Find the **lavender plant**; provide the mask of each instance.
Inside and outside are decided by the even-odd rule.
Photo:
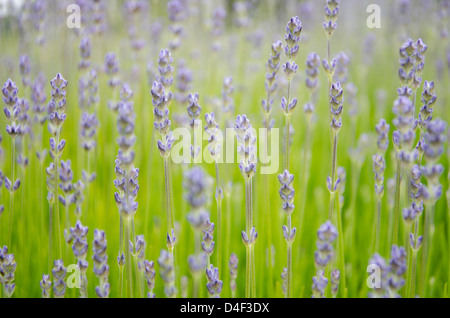
[[[439,179],[443,172],[443,166],[438,163],[439,160],[444,151],[444,145],[446,141],[446,137],[447,123],[440,119],[434,119],[428,124],[427,129],[424,135],[425,143],[423,147],[424,151],[425,164],[420,168],[423,175],[427,181],[427,185],[422,187],[426,213],[425,218],[423,241],[422,261],[420,281],[419,282],[419,295],[423,297],[426,287],[426,280],[429,248],[432,241],[433,235],[435,207],[437,201],[442,195],[442,186],[439,181]]]
[[[14,292],[16,286],[14,282],[15,278],[15,272],[17,267],[17,263],[16,263],[14,254],[8,253],[8,249],[7,246],[3,246],[0,250],[0,282],[3,288],[3,298],[11,298]]]
[[[388,138],[390,127],[391,126],[386,123],[385,119],[381,119],[375,128],[377,133],[377,153],[373,157],[373,170],[375,177],[375,185],[374,187],[377,198],[376,218],[375,245],[374,252],[379,253],[380,233],[381,221],[382,199],[384,195],[384,175],[386,167],[386,162],[384,157],[387,149],[389,145],[389,140]]]
[[[87,280],[86,271],[88,266],[88,262],[86,260],[88,250],[87,235],[88,231],[88,227],[83,226],[80,221],[77,221],[74,227],[70,228],[70,232],[71,238],[72,248],[74,255],[77,260],[77,266],[80,271],[80,298],[88,298],[87,287]]]
[[[43,274],[42,276],[42,280],[40,281],[40,285],[42,292],[41,296],[43,297],[41,298],[50,298],[51,290],[52,283],[50,279],[50,275]]]
[[[171,298],[176,297],[177,291],[175,285],[175,271],[174,267],[173,253],[162,250],[159,258],[158,259],[158,264],[160,267],[160,275],[164,283],[164,290],[166,297]]]
[[[236,137],[238,142],[237,151],[241,159],[240,161],[239,168],[244,178],[245,182],[246,220],[246,231],[242,231],[242,237],[244,244],[246,247],[246,297],[256,297],[255,265],[254,252],[254,247],[258,234],[254,226],[252,199],[252,179],[256,171],[256,138],[249,120],[246,115],[237,115],[235,123],[235,127]]]
[[[317,249],[314,255],[315,265],[317,269],[317,276],[313,281],[314,283],[312,288],[313,292],[313,297],[316,298],[325,296],[324,292],[328,282],[327,278],[329,271],[329,267],[334,259],[335,255],[333,245],[338,236],[338,233],[336,229],[329,220],[320,226],[317,232],[317,244],[316,242]]]
[[[219,273],[221,269],[222,243],[222,213],[223,191],[220,179],[219,168],[219,163],[221,154],[222,144],[223,140],[221,131],[217,122],[216,123],[214,112],[210,113],[205,113],[205,119],[206,123],[205,128],[206,136],[207,134],[208,148],[209,152],[215,164],[216,188],[215,196],[217,205],[217,261]]]
[[[18,89],[15,83],[9,78],[5,83],[2,90],[3,100],[5,104],[4,113],[9,123],[6,126],[6,131],[11,138],[11,181],[8,177],[4,177],[4,184],[10,195],[9,219],[8,234],[8,246],[11,246],[14,205],[14,193],[19,189],[21,181],[15,177],[15,170],[16,156],[15,152],[16,148],[16,137],[20,136],[23,132],[21,125],[17,123],[20,110],[18,104]]]
[[[237,288],[236,281],[238,273],[238,259],[235,253],[232,253],[230,257],[229,264],[230,286],[232,298],[235,298],[236,294],[236,286]]]
[[[57,246],[59,249],[59,255],[61,258],[62,254],[60,224],[59,201],[59,189],[58,183],[59,177],[59,167],[63,149],[64,149],[66,143],[65,139],[61,139],[61,132],[62,126],[66,118],[65,110],[66,108],[66,90],[68,82],[59,72],[50,82],[52,88],[51,93],[52,97],[48,105],[49,120],[48,127],[48,131],[52,136],[50,139],[50,154],[53,161],[46,170],[47,174],[47,186],[49,190],[49,194],[47,198],[49,203],[49,211],[50,215],[49,220],[50,223],[49,228],[53,228],[53,214],[55,215]],[[50,229],[49,240],[49,260],[52,260],[52,234]]]
[[[66,280],[67,270],[62,259],[61,259],[54,261],[54,266],[52,270],[53,280],[53,292],[54,298],[64,298],[66,293],[66,288],[67,286],[65,280]]]
[[[283,97],[281,101],[281,106],[283,110],[285,117],[285,169],[289,170],[290,164],[290,148],[291,144],[290,137],[290,131],[291,127],[290,123],[290,119],[297,103],[296,97],[291,100],[291,80],[297,71],[298,67],[295,61],[298,55],[299,49],[299,44],[301,32],[303,27],[300,20],[297,16],[291,18],[288,22],[286,27],[285,42],[286,40],[285,53],[288,60],[283,66],[283,70],[288,80],[287,98]]]
[[[212,298],[220,298],[220,295],[222,291],[223,283],[219,278],[219,272],[217,267],[213,267],[213,265],[210,265],[206,270],[206,274],[208,282],[206,286],[207,286],[208,293],[211,299]]]
[[[128,295],[132,297],[132,262],[130,253],[127,242],[135,242],[134,217],[138,207],[136,200],[139,189],[138,179],[139,175],[139,169],[134,166],[135,153],[133,147],[136,139],[134,132],[136,114],[134,112],[132,99],[133,93],[127,84],[123,84],[121,92],[122,103],[118,105],[117,127],[119,135],[117,140],[119,147],[118,154],[115,162],[116,166],[115,169],[116,177],[114,184],[117,190],[114,195],[115,200],[119,210],[120,218],[120,242],[118,262],[122,272],[124,260],[127,271],[127,279]],[[121,280],[122,285],[125,282]]]
[[[145,260],[143,266],[144,264],[144,272],[145,278],[147,285],[148,290],[147,297],[150,298],[154,298],[156,297],[153,291],[153,290],[155,286],[155,282],[156,272],[154,268],[154,262],[152,261]]]
[[[94,237],[92,246],[93,248],[93,256],[92,256],[94,267],[93,271],[99,280],[99,285],[95,287],[95,291],[98,298],[108,298],[110,293],[110,285],[108,279],[109,271],[107,249],[107,243],[106,236],[105,232],[101,230],[95,229],[94,232]]]
[[[295,207],[293,203],[294,199],[295,192],[293,188],[294,175],[290,174],[288,170],[286,170],[278,176],[279,181],[281,185],[279,192],[281,198],[283,202],[282,207],[284,213],[285,211],[287,218],[287,225],[283,225],[283,235],[287,244],[287,266],[286,270],[287,274],[286,283],[286,297],[291,299],[292,295],[292,286],[293,282],[292,275],[292,245],[295,239],[296,231],[297,231],[296,227],[292,227],[292,223],[291,216],[293,211]]]

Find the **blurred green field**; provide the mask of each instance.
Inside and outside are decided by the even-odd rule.
[[[299,99],[291,120],[294,130],[291,149],[291,172],[294,176],[295,206],[291,221],[298,228],[300,221],[299,210],[301,202],[305,201],[305,221],[293,244],[293,297],[311,297],[312,278],[315,274],[314,256],[318,227],[327,220],[329,199],[326,182],[331,166],[327,77],[320,68],[318,96],[310,141],[312,155],[309,182],[304,197],[302,179],[306,132],[306,119],[302,108],[309,98],[305,83],[305,59],[311,51],[326,59],[327,43],[322,26],[324,1],[251,1],[249,27],[239,27],[234,24],[233,1],[187,1],[192,9],[183,24],[185,32],[180,48],[173,52],[176,87],[178,65],[182,59],[193,74],[190,92],[199,92],[203,119],[206,112],[218,113],[220,128],[224,129],[225,119],[234,120],[238,114],[246,114],[255,128],[262,127],[261,101],[267,96],[264,87],[265,68],[272,41],[284,39],[286,21],[297,14],[304,24],[297,61],[299,69],[292,83],[291,94]],[[368,1],[347,0],[341,3],[337,29],[332,40],[332,57],[343,50],[350,58],[348,80],[358,87],[355,102],[356,116],[350,118],[348,96],[344,104],[343,125],[339,134],[338,163],[347,173],[342,211],[345,253],[347,296],[352,297],[368,297],[367,266],[373,252],[374,223],[376,206],[372,157],[376,150],[375,126],[382,117],[391,124],[390,141],[394,130],[392,106],[397,95],[399,46],[408,38],[422,38],[428,46],[422,80],[435,81],[437,99],[433,116],[448,121],[450,116],[446,108],[450,101],[450,39],[439,34],[443,28],[449,31],[449,19],[439,19],[436,14],[443,1],[413,1],[405,15],[399,15],[399,1]],[[167,47],[174,35],[168,30],[167,1],[149,0],[148,10],[138,22],[138,33],[147,41],[142,51],[134,52],[130,45],[127,27],[131,22],[124,17],[121,1],[107,1],[107,29],[103,34],[92,36],[91,64],[100,69],[106,52],[115,52],[119,61],[119,77],[132,88],[136,123],[135,166],[140,169],[138,207],[135,219],[136,234],[144,234],[146,241],[146,259],[155,261],[156,275],[155,297],[164,297],[163,283],[156,262],[161,250],[166,248],[166,220],[163,161],[158,151],[152,130],[154,118],[150,90],[158,72],[156,62],[159,50]],[[81,111],[78,105],[79,55],[80,36],[65,26],[67,1],[47,1],[45,40],[43,46],[35,43],[37,32],[29,23],[27,29],[21,29],[17,19],[11,16],[0,18],[0,79],[3,84],[9,77],[19,85],[19,97],[30,98],[30,88],[23,89],[18,66],[20,55],[30,56],[32,81],[41,72],[45,75],[47,102],[50,97],[50,80],[59,72],[68,80],[66,119],[60,136],[67,141],[62,160],[71,159],[75,182],[81,178],[81,171],[86,168],[86,156],[80,144],[79,127]],[[50,163],[49,155],[41,166],[34,152],[49,147],[49,134],[45,123],[41,140],[35,141],[39,149],[35,149],[29,138],[25,137],[23,153],[30,160],[27,168],[16,167],[16,175],[23,182],[14,197],[11,253],[15,255],[17,265],[14,297],[41,297],[41,274],[51,274],[48,265],[48,209],[45,169]],[[89,228],[88,239],[89,244],[87,277],[89,297],[94,297],[98,280],[92,271],[92,243],[94,228],[106,231],[111,297],[119,297],[119,269],[117,263],[119,244],[119,215],[114,198],[114,170],[118,147],[115,115],[107,106],[108,100],[119,100],[107,84],[108,76],[99,70],[98,80],[99,102],[96,108],[99,125],[91,169],[98,176],[86,192],[82,221]],[[286,246],[281,227],[287,220],[281,209],[278,174],[283,172],[284,147],[280,141],[280,166],[277,174],[261,175],[258,170],[253,180],[253,207],[258,239],[255,245],[257,297],[283,297],[281,274],[286,264]],[[237,297],[245,296],[245,249],[240,232],[245,229],[244,181],[237,164],[219,164],[221,180],[232,183],[231,193],[223,201],[221,265],[216,251],[210,261],[219,268],[223,286],[222,297],[231,297],[228,261],[233,251],[238,257]],[[425,297],[448,297],[450,270],[450,236],[448,203],[446,197],[450,152],[445,152],[440,161],[446,168],[441,180],[444,192],[435,209],[434,236],[429,255],[429,271]],[[175,249],[176,285],[179,291],[181,276],[187,276],[189,284],[187,295],[192,297],[192,277],[187,262],[188,256],[194,253],[194,235],[186,218],[189,208],[184,196],[183,173],[191,166],[171,164],[174,218],[176,222],[177,245]],[[391,250],[389,216],[393,211],[393,193],[387,186],[382,206],[380,255],[388,259]],[[225,33],[220,37],[221,49],[217,53],[211,50],[212,37],[209,19],[212,11],[219,2],[227,11]],[[11,139],[4,129],[7,121],[3,113],[0,117],[2,155],[0,169],[5,177],[11,175]],[[222,113],[222,83],[226,76],[233,77],[235,114],[227,119]],[[284,75],[280,69],[272,116],[283,137],[284,117],[279,101],[286,91]],[[0,201],[6,208],[0,218],[0,247],[7,244],[10,198],[8,191],[2,186]],[[368,29],[366,6],[373,2],[381,6],[381,29]],[[386,156],[385,184],[395,176],[395,152],[391,141]],[[177,127],[176,114],[186,114],[186,105],[174,101],[170,107],[172,127]],[[215,188],[211,186],[209,210],[212,222],[216,222]],[[76,262],[70,247],[63,244],[63,259],[66,266]],[[401,219],[399,243],[410,251]],[[156,20],[162,25],[160,38],[151,33]],[[214,165],[202,163],[203,167],[211,176],[215,175]],[[79,297],[78,289],[67,289],[66,297]],[[206,280],[203,276],[200,296],[207,297]],[[401,208],[407,205],[406,191],[402,191]],[[134,281],[134,296],[141,295],[138,284]],[[64,227],[64,207],[60,206],[61,226]],[[76,220],[72,206],[70,210],[71,226]],[[406,285],[399,293],[405,296]],[[344,297],[341,289],[337,297]]]

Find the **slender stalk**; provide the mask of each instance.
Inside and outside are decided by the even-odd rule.
[[[53,224],[53,219],[52,206],[53,205],[49,204],[49,237],[48,256],[48,272],[50,273],[53,266],[52,265],[53,260],[52,255],[52,240],[53,230],[52,232]]]
[[[287,246],[287,287],[287,298],[292,298],[292,284],[293,278],[292,280],[293,275],[292,270],[292,243],[288,241]],[[292,226],[291,217],[291,215],[287,215],[287,222],[288,232],[290,236]]]
[[[399,223],[400,219],[400,197],[401,175],[401,161],[399,157],[397,155],[397,162],[396,183],[395,199],[394,212],[394,225],[393,230],[392,243],[393,245],[397,245],[398,241]]]
[[[8,246],[11,247],[12,233],[13,216],[14,210],[14,190],[12,189],[10,191],[10,206],[9,217],[8,238]],[[11,140],[11,155],[12,173],[12,177],[11,184],[12,188],[13,186],[15,182],[15,148],[16,148],[15,144],[15,140],[13,137]]]
[[[422,298],[425,296],[427,280],[428,260],[430,244],[432,239],[431,228],[433,225],[434,204],[426,204],[425,213],[424,233],[423,238],[423,245],[420,275],[419,286],[419,294]]]
[[[303,233],[302,230],[305,214],[307,190],[308,190],[308,184],[310,168],[310,148],[309,143],[311,126],[309,120],[306,124],[306,136],[305,145],[304,156],[302,164],[303,172],[303,184],[301,200],[300,212],[300,216],[299,233]]]
[[[217,252],[217,261],[219,272],[220,273],[221,273],[222,265],[222,233],[221,229],[222,223],[221,219],[222,217],[221,213],[222,207],[222,198],[220,193],[216,198],[217,202],[217,241],[218,245]],[[219,190],[221,188],[219,176],[219,170],[217,160],[215,163],[216,181],[216,185]]]
[[[246,245],[246,298],[255,297],[255,282],[254,271],[255,271],[253,250],[253,244],[251,245]],[[252,178],[245,179],[246,206],[246,231],[249,238],[250,238],[250,233],[253,225],[252,204]]]
[[[166,203],[167,223],[167,233],[170,233],[171,229],[173,229],[174,228],[173,223],[173,218],[171,206],[171,196],[170,185],[169,164],[169,160],[168,158],[164,158],[164,164],[165,184]]]
[[[286,110],[285,121],[286,130],[285,133],[285,169],[289,171],[290,159],[290,115],[286,113],[289,110]],[[288,80],[287,97],[287,104],[286,106],[287,108],[290,102],[291,83],[291,79]]]
[[[381,218],[381,204],[382,202],[380,198],[378,198],[377,201],[376,223],[376,229],[375,248],[375,252],[377,253],[379,252],[380,236]]]
[[[289,170],[290,160],[290,116],[285,116],[286,135],[285,136],[285,166],[287,170]]]
[[[333,135],[332,157],[331,183],[332,181],[331,187],[333,188],[336,180],[335,181],[337,166],[336,168],[337,162],[337,150],[338,138],[338,134],[334,132]],[[334,193],[334,189],[331,190],[333,191],[330,191],[330,196],[329,213],[328,218],[332,223],[333,217],[333,212],[335,196]]]
[[[347,297],[346,280],[346,276],[345,261],[344,238],[343,236],[342,217],[342,207],[340,207],[339,199],[335,201],[338,206],[337,211],[336,209],[337,215],[338,233],[339,233],[338,237],[339,255],[339,263],[341,279],[340,280],[341,290],[344,291],[340,294],[345,298]]]
[[[167,219],[167,231],[168,235],[172,235],[170,233],[174,228],[174,221],[172,212],[171,193],[170,175],[169,162],[169,158],[165,156],[164,161],[165,184],[166,201]],[[175,279],[177,282],[177,273],[175,265],[174,250],[175,246],[174,245],[172,246],[168,246],[168,250],[172,255],[171,261],[172,259],[172,264],[171,264],[174,270],[175,275]]]
[[[54,175],[55,173],[54,180],[54,190],[55,194],[54,197],[55,211],[56,221],[55,219],[56,224],[57,246],[59,246],[59,258],[62,258],[62,251],[60,223],[59,206],[59,197],[58,193],[59,191],[59,153],[57,153],[54,157],[54,164],[55,170]],[[56,148],[58,144],[59,146],[60,138],[60,128],[57,128],[55,142]]]
[[[120,215],[120,227],[119,246],[119,257],[121,257],[123,253],[124,235],[123,222],[123,217],[121,213]],[[123,272],[123,265],[122,267],[119,263],[119,294],[122,299],[123,295],[124,286]]]
[[[409,298],[414,298],[415,296],[416,275],[417,259],[417,253],[416,251],[412,251],[412,263],[410,271],[409,296]]]
[[[128,297],[129,297],[133,298],[132,279],[132,273],[131,258],[131,254],[128,247],[125,247],[125,254],[127,273],[127,287]],[[126,243],[130,242],[131,241],[130,220],[131,219],[127,218],[123,221],[125,221],[125,236],[127,239]]]

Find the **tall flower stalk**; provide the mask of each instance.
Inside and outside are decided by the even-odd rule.
[[[238,259],[235,253],[232,253],[230,257],[229,263],[230,281],[231,297],[234,298],[236,297],[236,281],[238,273]]]
[[[216,122],[214,112],[205,114],[205,122],[206,120],[205,131],[207,136],[208,144],[208,149],[213,160],[215,165],[216,189],[215,195],[217,206],[217,264],[218,272],[221,273],[222,255],[222,231],[221,227],[222,223],[222,213],[223,191],[221,184],[219,170],[219,162],[221,153],[222,145],[222,134],[219,128],[219,124]]]
[[[53,161],[47,169],[48,181],[52,181],[52,184],[47,183],[51,191],[48,196],[48,200],[51,206],[50,209],[50,228],[53,228],[53,212],[55,216],[56,228],[57,247],[59,248],[59,257],[62,257],[60,222],[59,203],[59,198],[58,191],[59,187],[58,183],[60,179],[59,172],[60,161],[65,144],[65,140],[60,138],[62,126],[66,118],[65,110],[66,108],[66,90],[68,83],[59,72],[50,82],[52,88],[51,93],[52,97],[48,105],[49,118],[48,129],[52,136],[50,139],[50,154]],[[51,233],[49,249],[52,249],[51,242]],[[53,254],[49,251],[49,257]]]
[[[189,258],[189,265],[193,274],[194,292],[193,296],[198,297],[201,275],[206,265],[206,256],[203,263],[202,254],[202,245],[201,238],[202,232],[205,228],[205,224],[209,218],[209,215],[206,209],[206,205],[208,200],[207,191],[209,187],[209,177],[200,166],[195,166],[184,173],[184,186],[187,191],[185,197],[190,206],[190,210],[187,216],[187,220],[192,226],[194,233],[194,248],[195,254]]]
[[[425,143],[423,147],[424,151],[425,164],[421,166],[421,172],[427,181],[427,185],[423,187],[423,194],[425,205],[425,212],[426,210],[424,229],[423,241],[422,262],[420,278],[419,293],[421,297],[425,296],[427,281],[427,270],[429,262],[429,250],[433,238],[434,220],[434,215],[436,203],[442,195],[443,191],[439,179],[445,169],[438,162],[444,151],[444,145],[446,141],[446,137],[447,123],[440,119],[434,119],[428,124],[427,129],[424,135]]]
[[[375,218],[376,229],[375,232],[375,245],[374,249],[375,253],[379,252],[380,235],[381,219],[381,214],[382,206],[381,208],[382,199],[384,195],[384,174],[386,167],[385,154],[387,149],[389,145],[389,140],[388,138],[390,127],[383,118],[375,127],[377,134],[377,153],[373,157],[373,169],[375,177],[375,185],[374,187],[377,200]]]
[[[242,237],[244,244],[246,247],[246,292],[245,294],[247,298],[256,297],[255,263],[254,252],[254,245],[258,235],[254,226],[253,219],[252,192],[252,179],[256,171],[256,139],[254,131],[246,115],[238,115],[235,122],[235,130],[238,143],[237,150],[240,157],[241,158],[239,168],[245,180],[246,223],[246,231],[242,231]]]
[[[271,46],[271,53],[266,65],[265,88],[267,95],[267,99],[263,100],[262,101],[263,124],[266,131],[265,139],[264,141],[265,153],[268,154],[269,150],[269,144],[268,142],[271,130],[275,123],[275,120],[270,118],[272,111],[274,102],[272,96],[275,92],[277,88],[276,77],[280,67],[281,53],[283,49],[283,45],[282,41],[274,41]],[[273,282],[273,265],[271,261],[272,257],[272,228],[267,221],[267,231],[268,253],[269,263],[268,261],[269,271],[269,290],[271,289]],[[269,221],[271,216],[270,199],[270,185],[269,174],[264,174],[264,183],[266,188],[265,190],[267,195],[265,195],[266,203],[266,217]]]
[[[392,241],[393,245],[397,245],[400,219],[400,192],[402,168],[410,169],[411,165],[418,157],[417,151],[413,149],[413,145],[415,134],[413,127],[414,117],[413,118],[414,109],[412,101],[409,98],[411,90],[405,87],[405,88],[399,90],[399,98],[394,103],[393,111],[396,116],[394,123],[397,129],[393,134],[393,142],[397,157],[397,164],[396,187],[395,198],[394,217],[394,221]]]
[[[288,61],[283,66],[283,70],[288,80],[287,97],[283,97],[281,101],[281,106],[285,116],[285,169],[289,170],[290,166],[290,127],[291,129],[290,119],[297,103],[296,97],[291,100],[291,82],[293,77],[297,71],[298,67],[294,60],[298,57],[300,36],[302,29],[302,24],[298,16],[291,18],[288,22],[286,27],[285,42],[286,40],[285,53]]]
[[[24,132],[19,122],[18,124],[20,109],[18,103],[18,89],[15,82],[10,79],[8,79],[5,83],[2,90],[3,98],[6,107],[3,109],[8,122],[6,126],[6,131],[11,138],[11,180],[4,176],[4,184],[10,195],[9,219],[8,232],[8,246],[11,246],[14,205],[14,194],[20,186],[21,181],[15,177],[16,149],[16,137],[18,137]]]
[[[279,181],[281,185],[279,192],[281,198],[283,202],[282,206],[283,210],[286,214],[287,218],[287,225],[283,225],[283,235],[287,244],[287,266],[286,270],[287,274],[286,283],[286,289],[285,293],[287,298],[291,298],[292,296],[293,273],[292,272],[292,245],[295,239],[296,231],[296,227],[292,227],[292,223],[291,216],[293,211],[295,207],[293,203],[294,199],[295,192],[293,188],[294,175],[290,174],[288,170],[286,170],[278,176]]]
[[[305,123],[306,127],[305,140],[305,144],[303,152],[302,171],[301,177],[303,182],[300,206],[300,219],[299,232],[302,233],[302,227],[303,227],[306,204],[307,200],[306,200],[308,185],[310,171],[311,149],[311,138],[312,118],[314,114],[315,105],[317,97],[318,78],[320,63],[320,58],[315,52],[308,54],[306,62],[306,78],[305,82],[309,92],[309,101],[304,105]]]
[[[317,250],[315,251],[314,258],[315,264],[317,271],[317,276],[313,278],[313,287],[312,285],[313,298],[322,298],[326,296],[326,290],[328,283],[328,278],[329,268],[333,260],[334,260],[335,254],[333,245],[338,236],[338,233],[336,229],[329,220],[320,226],[317,232]],[[335,273],[333,279],[335,280],[337,273]]]
[[[122,85],[121,94],[122,103],[119,103],[118,108],[117,127],[119,136],[117,140],[119,147],[118,154],[115,163],[115,168],[116,178],[113,183],[118,191],[114,193],[115,200],[119,210],[120,218],[120,241],[118,262],[121,272],[124,264],[126,265],[127,279],[127,292],[129,297],[133,297],[132,278],[132,263],[130,250],[128,247],[128,242],[135,242],[134,216],[138,207],[136,200],[139,189],[138,179],[139,175],[139,169],[134,166],[135,153],[133,147],[136,139],[134,132],[136,114],[134,112],[132,99],[133,93],[126,83]],[[120,286],[122,291],[123,279]]]
[[[332,139],[332,157],[331,176],[329,175],[327,179],[327,186],[330,193],[330,198],[328,219],[333,222],[333,213],[335,202],[335,195],[339,188],[340,180],[337,176],[337,159],[338,137],[339,132],[342,126],[342,121],[343,103],[344,99],[343,97],[344,93],[342,88],[339,82],[331,84],[330,97],[330,107],[331,120],[330,124]]]
[[[110,285],[108,281],[109,269],[108,262],[108,256],[106,252],[107,246],[107,242],[105,232],[101,230],[96,229],[94,230],[93,249],[93,256],[92,256],[94,267],[93,271],[99,280],[99,285],[95,287],[95,291],[98,298],[108,298],[110,291]]]
[[[164,49],[159,52],[158,63],[160,75],[160,82],[155,81],[152,86],[151,93],[155,119],[154,125],[155,129],[159,134],[160,138],[157,142],[157,146],[164,161],[165,190],[166,198],[167,226],[167,245],[168,251],[173,255],[168,260],[174,262],[174,256],[173,258],[175,243],[174,224],[174,220],[172,212],[170,174],[169,159],[174,140],[170,129],[171,123],[169,119],[169,106],[174,94],[168,90],[173,83],[173,68],[171,64],[173,61],[170,51]],[[176,265],[172,264],[174,271]]]
[[[72,249],[75,256],[77,260],[77,265],[79,269],[80,273],[80,298],[88,298],[87,283],[87,278],[86,274],[88,263],[86,259],[88,250],[87,235],[88,231],[88,227],[82,225],[78,220],[74,227],[70,228],[70,232],[72,244]]]

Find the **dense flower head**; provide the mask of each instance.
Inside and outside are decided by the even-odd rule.
[[[166,89],[170,87],[173,83],[173,76],[172,76],[174,69],[172,65],[171,65],[173,62],[173,58],[170,51],[167,49],[162,49],[159,54],[157,62],[158,64],[158,68],[160,75],[160,79],[159,79]]]
[[[183,181],[183,185],[186,190],[185,198],[191,206],[191,210],[187,217],[188,220],[195,229],[201,229],[205,223],[208,217],[208,214],[205,209],[209,199],[208,194],[208,190],[210,186],[211,182],[210,178],[201,167],[195,166],[191,169],[186,171],[184,175]]]
[[[60,72],[50,81],[51,89],[51,93],[52,97],[48,105],[49,121],[49,126],[48,124],[49,131],[52,135],[56,135],[60,129],[63,123],[66,119],[65,109],[66,105],[66,90],[68,83],[68,81],[64,79]]]
[[[216,121],[214,112],[204,114],[205,118],[206,124],[204,129],[207,137],[208,145],[208,149],[213,160],[216,162],[219,160],[221,152],[222,134],[219,128],[219,124]]]
[[[336,29],[337,28],[337,24],[336,22],[338,17],[340,0],[327,0],[326,6],[325,9],[325,20],[323,23],[323,27],[328,36],[331,37]]]
[[[292,61],[295,60],[298,54],[300,37],[303,26],[298,16],[296,16],[291,18],[288,22],[286,27],[285,42],[286,42],[285,49],[285,53],[288,59]]]
[[[155,298],[155,293],[154,295],[153,290],[155,286],[156,271],[154,268],[154,262],[152,261],[145,260],[143,266],[144,264],[144,275],[147,286],[149,290],[148,295],[147,293],[148,298]]]
[[[317,79],[319,72],[319,68],[321,64],[321,62],[320,58],[318,54],[314,52],[308,54],[306,61],[306,84],[307,88],[311,90],[315,90],[317,87],[318,83],[318,79]]]
[[[158,259],[158,264],[160,268],[159,272],[162,279],[164,283],[164,292],[167,298],[171,298],[176,297],[177,291],[175,285],[175,270],[173,266],[173,255],[165,250],[161,250],[160,256]]]
[[[436,162],[443,153],[444,151],[444,145],[447,140],[446,134],[447,126],[446,122],[438,118],[433,120],[427,125],[427,129],[424,136],[425,140],[425,145],[423,146],[424,150],[424,155],[428,163]]]
[[[239,168],[244,178],[252,178],[256,171],[256,139],[255,134],[250,121],[245,114],[243,115],[238,115],[236,118],[235,125],[236,137],[238,142],[237,151],[240,157],[240,161]]]
[[[188,96],[188,103],[187,112],[190,119],[189,124],[193,130],[198,124],[197,121],[200,115],[201,111],[201,107],[199,104],[199,94],[197,93],[190,93]]]
[[[203,231],[203,242],[202,240],[201,245],[203,252],[209,256],[213,255],[215,244],[213,236],[213,235],[215,227],[214,223],[211,223],[209,219],[207,219],[203,226],[202,233]]]
[[[369,261],[369,266],[373,266],[380,271],[380,278],[377,285],[375,285],[371,293],[369,293],[369,298],[384,298],[388,297],[388,277],[390,270],[389,265],[383,257],[376,253],[372,257]]]
[[[230,287],[233,292],[237,291],[236,290],[236,282],[238,271],[238,258],[236,254],[234,253],[232,253],[230,257],[229,263],[230,279]]]
[[[293,188],[294,175],[290,174],[288,170],[285,170],[283,173],[278,175],[278,179],[281,185],[281,187],[279,191],[280,196],[283,202],[282,207],[285,213],[288,215],[292,214],[294,207],[295,207],[293,203],[294,199],[295,191]]]
[[[50,275],[43,274],[42,276],[42,280],[39,282],[42,292],[42,298],[50,298],[50,290],[52,283],[50,279]]]
[[[387,123],[385,119],[380,119],[379,123],[375,127],[377,135],[377,142],[378,150],[380,154],[384,154],[386,151],[389,145],[389,135],[390,125],[388,124]]]
[[[398,292],[404,285],[406,281],[403,277],[407,269],[407,255],[406,251],[403,247],[399,247],[393,244],[391,251],[391,258],[389,262],[390,274],[388,278],[388,285],[390,297],[397,297]]]
[[[64,298],[64,297],[66,290],[66,285],[65,280],[67,272],[67,268],[65,266],[64,268],[64,263],[62,259],[61,259],[54,261],[54,266],[52,270],[53,280],[53,293],[55,298]]]
[[[384,157],[380,155],[374,155],[373,158],[373,170],[375,177],[375,191],[376,195],[380,198],[383,196],[384,192],[384,174],[386,167],[386,163]]]
[[[344,103],[344,92],[339,81],[332,84],[330,92],[330,101],[331,109],[330,107],[331,117],[331,126],[332,130],[336,133],[341,129],[342,125],[343,101]]]
[[[421,98],[422,105],[418,117],[418,123],[419,127],[422,131],[426,129],[428,124],[432,119],[433,111],[433,107],[437,99],[434,87],[434,82],[425,81]]]
[[[35,79],[31,87],[31,93],[32,109],[34,113],[34,121],[42,125],[47,119],[46,107],[45,103],[46,99],[45,86],[46,81],[44,76],[41,72]]]
[[[338,234],[336,229],[329,220],[326,223],[322,224],[317,232],[317,244],[316,242],[317,249],[315,253],[315,264],[318,269],[325,269],[330,262],[334,257],[334,251],[333,244],[337,238]]]
[[[318,270],[316,274],[317,275],[313,277],[312,294],[312,298],[324,298],[324,295],[326,287],[328,283],[328,279],[324,276],[324,271],[322,270]]]
[[[207,290],[210,297],[215,298],[220,298],[220,296],[222,289],[223,283],[219,278],[219,272],[217,267],[215,267],[211,264],[206,270],[207,284]]]

